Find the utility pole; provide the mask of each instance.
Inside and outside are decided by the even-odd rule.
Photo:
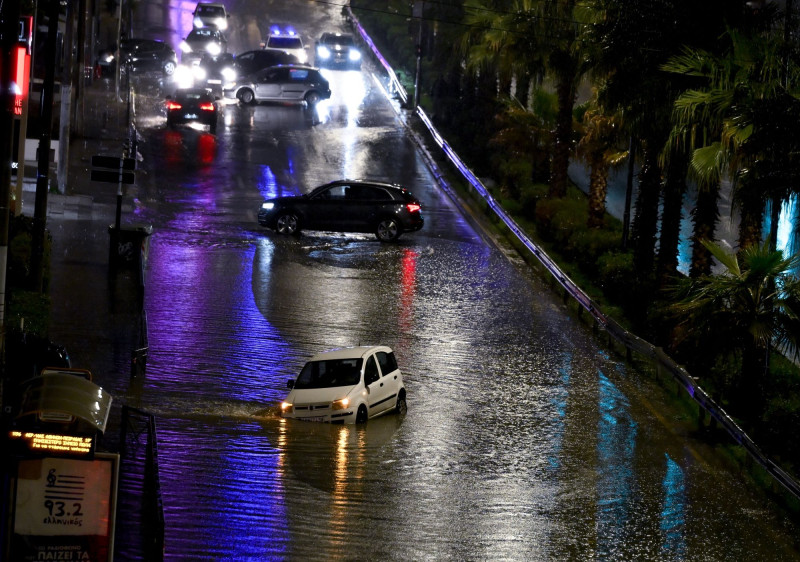
[[[412,9],[414,17],[418,19],[418,34],[416,48],[416,63],[413,105],[412,109],[416,110],[418,106],[420,98],[419,93],[419,88],[421,69],[422,50],[423,28],[424,0],[420,0],[419,2],[415,2]]]
[[[49,186],[49,173],[54,89],[60,0],[48,0],[48,33],[45,46],[46,71],[42,90],[40,115],[42,129],[40,139],[32,238],[31,270],[33,290],[41,292],[43,288],[44,244],[46,224],[47,203]]]

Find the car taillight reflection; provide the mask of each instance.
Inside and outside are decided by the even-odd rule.
[[[417,212],[419,212],[421,208],[421,205],[417,203],[408,203],[406,206],[408,211],[412,213]]]
[[[168,101],[166,104],[167,109],[170,110],[177,110],[181,109],[182,105],[180,103],[173,101]]]

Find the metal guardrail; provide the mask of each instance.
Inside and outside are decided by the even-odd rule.
[[[668,372],[697,404],[723,427],[728,434],[778,483],[796,499],[800,501],[800,483],[763,453],[755,443],[735,422],[698,384],[695,378],[659,348],[627,331],[611,318],[605,315],[589,296],[585,294],[527,234],[500,205],[483,184],[460,158],[436,129],[422,108],[417,107],[414,112],[421,120],[436,143],[450,162],[476,191],[494,213],[574,300],[591,315],[598,326],[606,331],[608,335],[625,347],[628,355],[635,353],[651,362],[657,370]],[[390,65],[378,50],[356,17],[350,12],[351,23],[387,73],[390,86],[389,93],[397,95],[403,104],[407,103],[408,95]],[[445,183],[444,177],[436,176],[440,183]],[[419,141],[420,148],[425,149],[424,145]],[[445,185],[447,192],[453,191]]]
[[[143,500],[141,517],[143,524],[147,526],[143,533],[143,546],[146,560],[156,562],[163,560],[165,543],[164,539],[165,531],[165,523],[162,494],[160,484],[155,417],[150,413],[128,405],[123,405],[120,432],[120,456],[124,461],[128,456],[128,432],[134,432],[133,438],[136,442],[142,433],[134,422],[134,417],[145,426],[146,433],[143,493]]]

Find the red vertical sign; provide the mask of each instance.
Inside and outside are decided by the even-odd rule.
[[[25,46],[16,46],[13,59],[14,63],[13,73],[14,81],[13,79],[12,89],[14,93],[13,108],[14,117],[18,119],[21,118],[23,110],[23,100],[27,97],[29,89],[30,65],[30,56],[27,52]]]

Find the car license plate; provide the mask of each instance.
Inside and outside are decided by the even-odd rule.
[[[308,417],[302,418],[303,421],[320,422],[324,422],[325,418],[320,416],[318,417]]]
[[[217,84],[215,85],[221,84],[221,80],[213,79],[209,79],[208,82],[210,84]]]
[[[193,113],[188,113],[184,115],[185,120],[186,119],[197,119],[198,117],[198,115]]]

